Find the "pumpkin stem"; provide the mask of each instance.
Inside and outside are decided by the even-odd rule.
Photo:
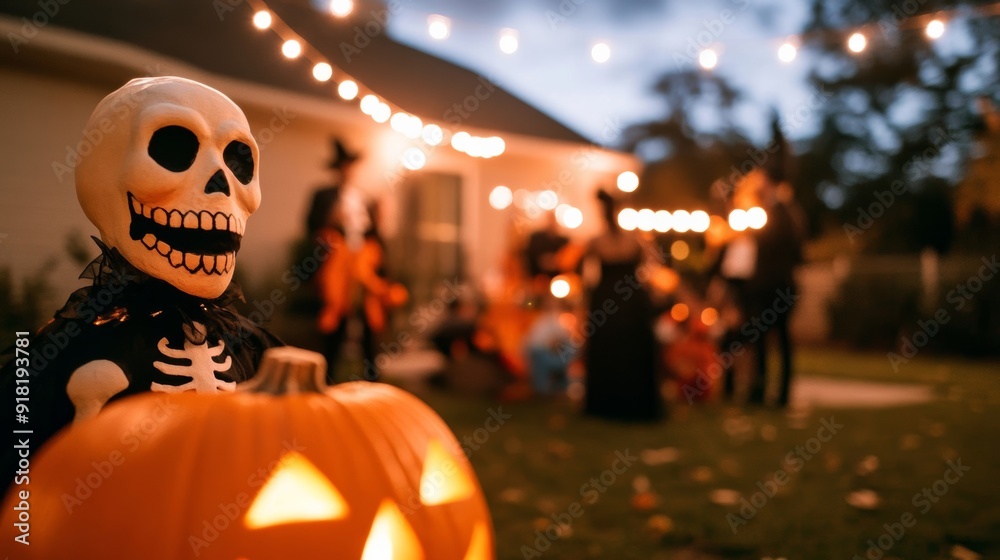
[[[239,391],[277,395],[308,393],[322,393],[327,389],[326,374],[327,365],[324,356],[318,353],[290,346],[269,348],[264,352],[256,375],[249,380],[239,385]]]

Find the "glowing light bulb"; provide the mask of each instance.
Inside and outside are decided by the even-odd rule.
[[[748,225],[747,212],[742,209],[733,209],[728,216],[729,227],[735,231],[743,231],[747,229]]]
[[[698,60],[700,65],[705,69],[711,70],[718,65],[718,55],[713,49],[704,49],[699,53]]]
[[[655,213],[654,224],[654,229],[660,233],[667,233],[672,227],[672,215],[667,210],[660,210]]]
[[[331,0],[329,4],[329,9],[332,14],[338,17],[345,17],[351,13],[354,7],[353,0]]]
[[[550,284],[550,293],[557,298],[561,299],[567,297],[570,293],[571,287],[568,281],[564,277],[558,276],[552,280]]]
[[[617,187],[624,192],[634,192],[637,188],[639,184],[639,179],[636,173],[629,171],[624,171],[617,176]]]
[[[291,39],[284,42],[281,49],[283,54],[286,58],[293,59],[301,55],[302,51],[302,47],[300,41],[293,39]]]
[[[435,146],[439,145],[443,140],[443,130],[437,124],[426,124],[421,131],[421,137],[428,145]]]
[[[343,100],[353,100],[359,92],[358,84],[351,80],[345,80],[338,85],[338,93]]]
[[[582,211],[574,207],[569,207],[561,214],[561,224],[568,229],[575,229],[581,226],[583,222],[583,216]]]
[[[857,53],[864,51],[867,45],[867,39],[863,34],[859,32],[855,32],[849,37],[848,42],[848,47],[852,52]]]
[[[931,39],[938,39],[944,34],[945,30],[945,24],[941,20],[935,19],[928,23],[925,30],[925,34]]]
[[[439,40],[443,40],[449,37],[450,33],[450,20],[446,17],[438,15],[431,15],[428,19],[428,34],[434,39]]]
[[[506,28],[500,31],[499,47],[502,52],[506,54],[512,54],[517,51],[519,44],[519,33],[513,29]]]
[[[684,233],[692,229],[692,220],[691,215],[688,211],[682,210],[678,210],[673,213],[673,223],[672,225],[675,232]]]
[[[606,43],[600,42],[592,46],[591,52],[591,56],[594,61],[598,63],[603,63],[609,61],[611,54],[611,47]]]
[[[377,108],[379,107],[380,103],[379,99],[373,94],[368,94],[362,98],[360,103],[360,107],[363,113],[368,115],[372,115]]]
[[[451,142],[452,147],[457,151],[464,152],[468,149],[472,139],[470,134],[463,131],[455,133],[452,137]]]
[[[513,201],[513,194],[510,188],[502,185],[494,187],[489,196],[489,202],[492,208],[499,210],[509,207]]]
[[[677,322],[681,322],[685,321],[688,317],[690,313],[689,307],[683,303],[677,303],[671,308],[670,313],[671,317]]]
[[[333,69],[327,62],[319,62],[313,68],[313,75],[315,79],[321,82],[325,82],[331,79],[333,74]]]
[[[391,111],[390,107],[386,104],[380,102],[378,106],[374,109],[371,115],[374,121],[380,123],[384,123],[389,120],[391,115]]]
[[[254,14],[253,19],[253,25],[258,29],[263,30],[267,29],[271,26],[272,22],[272,17],[271,13],[265,10],[260,10]]]
[[[690,213],[690,229],[695,232],[702,233],[708,230],[710,223],[710,217],[705,211],[697,210]]]
[[[796,46],[789,42],[785,42],[778,50],[778,57],[780,61],[787,63],[792,61],[796,58],[797,52]]]
[[[642,231],[648,232],[653,230],[655,223],[655,213],[649,208],[639,210],[638,215],[637,227]]]
[[[536,204],[543,210],[554,210],[558,204],[558,196],[553,190],[544,190],[537,194]]]
[[[753,229],[761,229],[767,222],[767,215],[765,210],[759,207],[753,207],[746,211],[746,220],[747,226]]]
[[[625,208],[619,212],[617,219],[618,224],[623,230],[630,231],[635,230],[638,224],[638,213],[635,209],[629,208]]]

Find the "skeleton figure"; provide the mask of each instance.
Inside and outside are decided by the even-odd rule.
[[[258,148],[243,112],[222,93],[196,82],[174,77],[134,79],[98,103],[83,132],[93,146],[76,168],[76,191],[83,210],[100,232],[102,254],[81,277],[93,278],[93,285],[76,291],[51,322],[36,335],[33,347],[53,340],[62,341],[55,356],[38,355],[31,364],[31,405],[29,426],[13,424],[12,429],[31,429],[33,449],[67,423],[93,417],[108,401],[144,391],[232,392],[237,382],[251,377],[264,350],[281,342],[228,307],[241,296],[232,281],[237,255],[249,216],[258,208],[261,198],[258,170]],[[16,368],[10,359],[0,376],[7,394],[14,395]]]

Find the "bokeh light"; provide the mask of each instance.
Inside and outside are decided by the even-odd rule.
[[[501,210],[510,206],[514,199],[512,191],[508,187],[501,185],[494,187],[489,196],[489,203],[493,209]]]

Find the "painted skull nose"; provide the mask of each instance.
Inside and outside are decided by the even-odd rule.
[[[208,181],[205,187],[205,194],[211,194],[220,192],[228,196],[230,195],[230,191],[228,181],[223,171],[219,169]]]

